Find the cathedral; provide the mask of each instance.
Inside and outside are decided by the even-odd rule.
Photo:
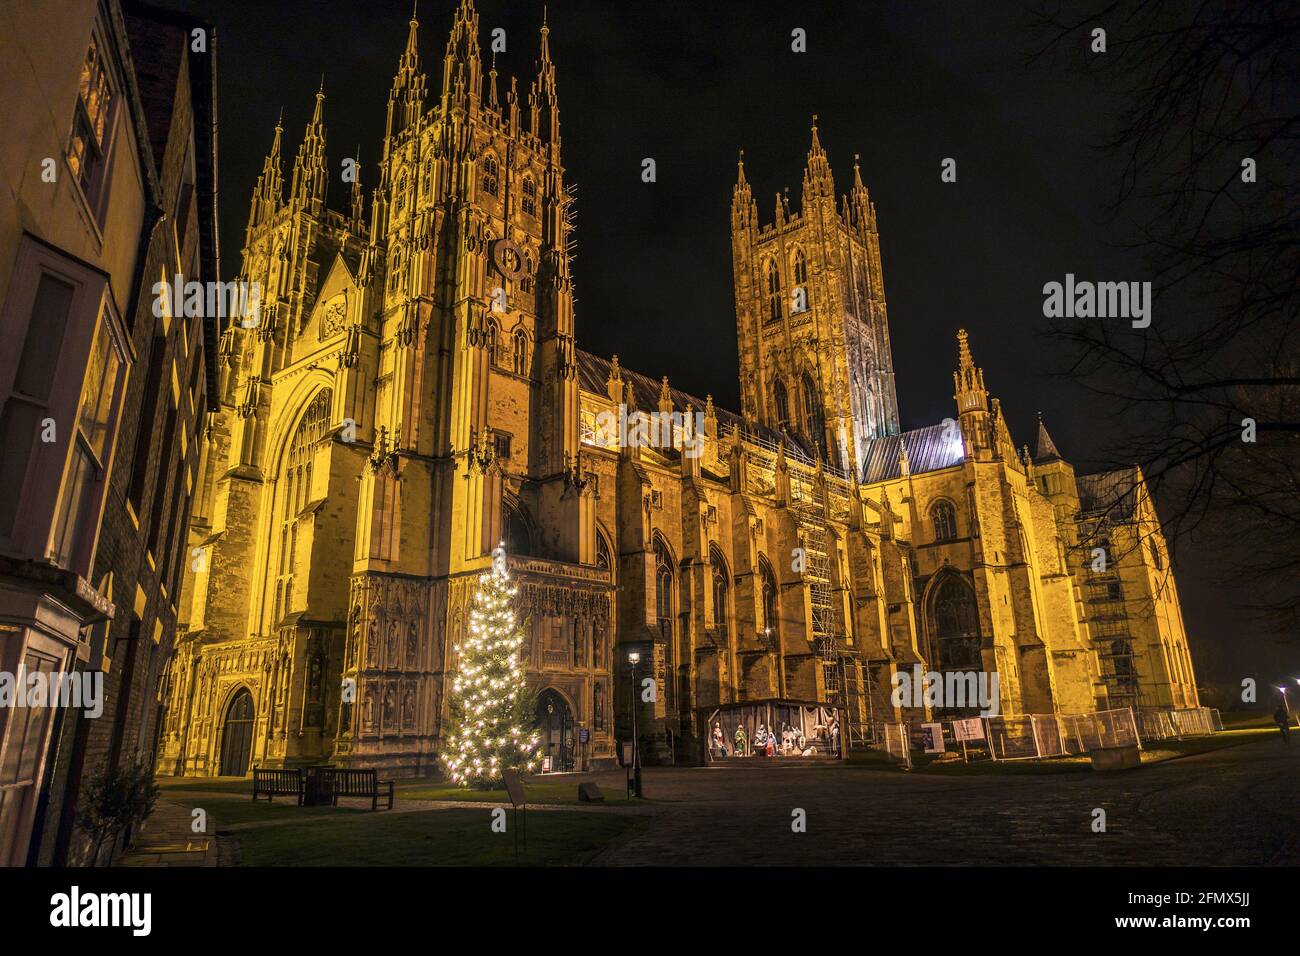
[[[855,161],[849,194],[840,197],[814,121],[798,209],[783,197],[765,223],[739,162],[730,216],[741,408],[733,413],[624,364],[580,349],[569,252],[574,200],[565,182],[556,66],[546,24],[528,89],[484,67],[473,0],[458,0],[437,87],[429,87],[413,18],[387,101],[385,138],[368,198],[357,175],[331,196],[323,88],[287,171],[278,124],[251,200],[239,279],[261,288],[259,315],[232,319],[219,338],[219,408],[209,415],[194,500],[176,651],[167,668],[159,772],[206,776],[325,763],[410,775],[434,772],[475,583],[501,542],[520,594],[528,680],[552,769],[614,765],[635,721],[646,763],[707,761],[714,715],[749,706],[833,712],[848,747],[870,742],[881,722],[934,716],[929,704],[896,705],[893,676],[914,670],[997,674],[1002,715],[1196,706],[1196,688],[1166,544],[1139,471],[1077,476],[1040,421],[1033,451],[1018,446],[976,360],[978,341],[954,328],[952,418],[901,432],[876,213]],[[657,442],[633,441],[607,423],[642,414],[668,423]]]

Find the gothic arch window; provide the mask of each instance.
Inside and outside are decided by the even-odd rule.
[[[671,641],[673,620],[674,570],[673,561],[663,540],[656,533],[653,544],[655,564],[655,579],[656,613],[660,633]]]
[[[597,567],[613,574],[613,570],[612,549],[608,540],[604,533],[598,530],[596,534],[596,563]]]
[[[710,562],[712,569],[713,625],[724,642],[728,633],[728,610],[727,606],[730,580],[725,560],[716,546],[710,546]]]
[[[504,527],[507,553],[516,556],[532,556],[533,552],[530,526],[526,516],[519,506],[506,504],[503,525]]]
[[[810,375],[805,373],[802,378],[802,387],[805,418],[805,433],[816,445],[820,449],[824,452],[824,421],[815,383]]]
[[[499,168],[496,156],[490,153],[483,160],[483,190],[494,197],[498,196],[499,184]]]
[[[936,588],[932,598],[932,632],[934,640],[933,649],[939,670],[980,670],[982,666],[978,607],[973,589],[961,576],[949,573]]]
[[[803,307],[798,310],[805,313],[810,306],[807,284],[807,264],[806,259],[801,249],[796,249],[793,264],[794,283],[798,297],[794,300],[796,304]]]
[[[777,423],[778,427],[783,426],[789,422],[789,403],[787,391],[783,382],[778,379],[775,384],[774,389],[774,399]]]
[[[760,599],[761,618],[759,623],[761,632],[769,639],[774,641],[778,632],[777,599],[777,587],[776,580],[770,565],[766,559],[761,557],[759,563]]]
[[[429,158],[424,165],[424,188],[426,193],[432,190],[433,186],[433,159]]]
[[[405,208],[408,179],[406,172],[402,172],[399,177],[397,185],[395,200],[395,206],[398,213]]]
[[[537,194],[536,185],[534,181],[530,176],[526,176],[523,180],[522,185],[522,209],[525,214],[536,216],[536,202]]]
[[[498,364],[498,356],[500,344],[500,330],[495,320],[489,320],[487,334],[487,347],[489,362],[490,366]]]
[[[667,704],[671,705],[675,686],[676,656],[674,625],[675,584],[674,562],[661,536],[656,531],[652,544],[655,567],[655,601],[657,626],[665,648],[666,664],[670,676],[665,691],[668,697]]]
[[[279,500],[276,505],[276,520],[272,526],[277,532],[278,553],[275,569],[274,627],[291,609],[295,573],[299,515],[310,499],[315,447],[328,430],[332,403],[332,391],[326,388],[318,392],[306,408],[285,451],[277,486]]]
[[[940,500],[931,507],[930,515],[934,530],[934,541],[941,542],[954,540],[957,536],[955,507],[946,500]]]
[[[516,332],[513,337],[513,369],[515,374],[526,377],[528,370],[528,342],[526,334],[521,330]]]
[[[526,293],[532,293],[534,280],[533,276],[534,272],[534,265],[530,254],[525,252],[523,268],[520,277],[520,290]]]
[[[1148,542],[1150,554],[1153,566],[1159,571],[1163,571],[1164,567],[1164,562],[1163,557],[1157,544],[1154,539],[1149,539]]]
[[[779,272],[775,260],[769,260],[766,267],[766,285],[768,301],[768,321],[779,321],[781,317],[781,288]]]

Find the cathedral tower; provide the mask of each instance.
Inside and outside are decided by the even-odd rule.
[[[792,213],[787,195],[777,195],[773,224],[761,226],[741,155],[732,206],[733,265],[740,360],[740,388],[745,416],[798,437],[809,451],[837,466],[860,468],[869,440],[898,433],[897,406],[875,208],[862,181],[855,156],[853,187],[837,209],[834,180],[814,119],[799,209]]]

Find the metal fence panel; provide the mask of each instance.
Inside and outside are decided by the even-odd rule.
[[[886,752],[892,757],[901,761],[908,767],[912,766],[909,734],[907,724],[902,722],[893,722],[884,724],[884,739]]]

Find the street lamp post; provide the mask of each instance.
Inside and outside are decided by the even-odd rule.
[[[630,703],[632,714],[633,752],[633,794],[638,798],[642,798],[641,766],[637,714],[637,688],[636,673],[640,658],[640,653],[636,651],[629,651],[628,656],[631,675],[631,692]]]

